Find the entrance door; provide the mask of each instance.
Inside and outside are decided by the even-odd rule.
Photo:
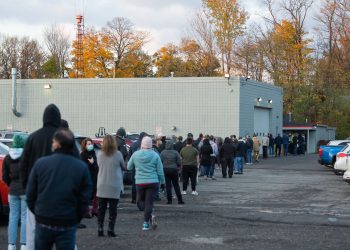
[[[264,134],[265,134],[269,133],[270,129],[270,109],[255,108],[254,111],[254,132],[258,137],[262,138]]]

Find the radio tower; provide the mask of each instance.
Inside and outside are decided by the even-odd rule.
[[[76,63],[76,78],[83,78],[84,76],[84,65],[83,50],[83,46],[84,26],[84,22],[83,7],[84,3],[81,3],[81,9],[80,11],[80,7],[77,7],[76,24],[76,49],[77,51],[76,56],[76,60],[75,65]]]

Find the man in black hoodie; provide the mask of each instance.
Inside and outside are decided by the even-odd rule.
[[[70,130],[61,128],[53,136],[52,148],[54,152],[52,155],[40,158],[35,163],[33,167],[29,178],[26,192],[28,208],[35,216],[36,223],[35,240],[35,249],[51,249],[55,243],[57,250],[73,250],[75,247],[75,238],[77,224],[78,224],[87,211],[92,191],[92,184],[87,165],[79,159],[76,158],[72,153],[75,146],[74,136]]]
[[[43,127],[36,131],[31,134],[28,139],[25,145],[20,164],[21,177],[22,181],[23,187],[26,188],[27,183],[31,170],[35,163],[38,158],[52,154],[52,142],[53,136],[56,131],[61,125],[61,115],[59,110],[57,106],[53,104],[49,104],[45,109],[43,116]],[[28,250],[34,250],[34,242],[35,224],[34,215],[28,209],[27,214],[27,228],[26,232],[27,236],[27,246],[26,244]]]

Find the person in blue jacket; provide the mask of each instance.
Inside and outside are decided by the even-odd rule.
[[[154,230],[157,226],[153,212],[153,205],[155,194],[157,191],[160,183],[164,189],[165,179],[163,169],[163,165],[161,161],[160,157],[152,148],[152,139],[146,135],[142,140],[141,145],[141,150],[136,151],[131,157],[128,162],[127,166],[128,170],[135,170],[135,181],[137,192],[137,204],[141,203],[144,204],[144,221],[142,230],[150,230],[150,223]]]

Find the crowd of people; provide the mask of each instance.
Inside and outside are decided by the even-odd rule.
[[[198,178],[215,180],[215,168],[221,168],[222,178],[232,178],[234,174],[241,175],[244,171],[244,164],[250,165],[258,162],[261,149],[263,153],[263,158],[285,156],[289,153],[294,155],[305,153],[305,137],[301,135],[278,135],[274,138],[270,133],[260,138],[256,135],[241,137],[232,136],[224,138],[200,134],[196,140],[191,132],[184,141],[182,136],[169,138],[163,136],[153,137],[144,132],[140,134],[139,139],[128,149],[123,138],[127,135],[124,128],[118,129],[116,136],[106,135],[103,140],[101,150],[96,154],[91,137],[84,139],[81,144],[81,153],[76,147],[74,135],[69,129],[68,122],[62,119],[60,111],[56,105],[51,104],[46,107],[43,116],[43,126],[28,137],[20,134],[14,136],[13,145],[3,164],[3,178],[9,187],[9,200],[10,210],[8,232],[8,250],[16,249],[18,224],[20,219],[20,250],[41,250],[52,249],[54,245],[57,250],[65,250],[76,249],[76,231],[82,219],[97,217],[97,235],[101,237],[105,236],[104,225],[107,208],[109,213],[107,231],[107,237],[116,237],[115,228],[119,200],[124,190],[123,176],[130,172],[132,177],[132,191],[131,200],[143,214],[142,230],[146,231],[157,227],[154,205],[154,201],[160,200],[159,194],[162,189],[169,205],[173,203],[173,189],[179,204],[185,204],[184,200],[189,184],[191,184],[191,195],[198,196],[197,187]],[[178,182],[182,179],[182,189]]]

